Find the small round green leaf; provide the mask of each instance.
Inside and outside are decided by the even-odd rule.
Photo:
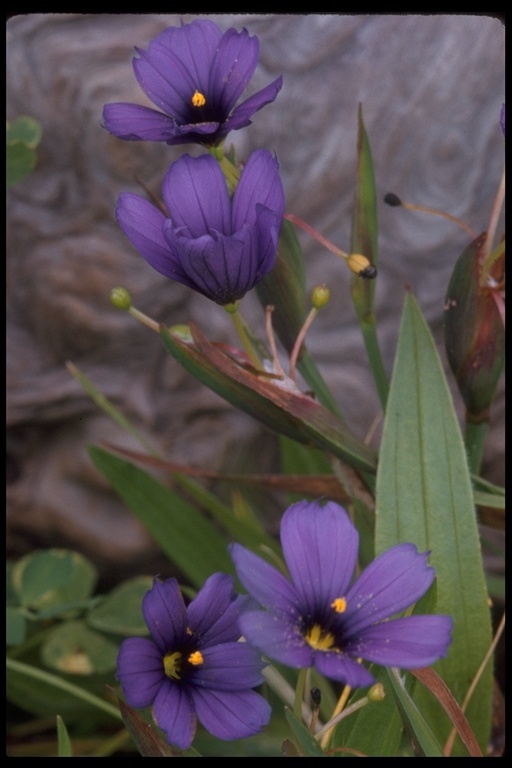
[[[115,669],[118,649],[117,645],[97,632],[88,628],[84,621],[69,621],[56,627],[50,632],[41,649],[42,659],[45,665],[60,672],[79,675],[88,675],[102,673]]]
[[[150,577],[142,576],[124,582],[115,588],[96,606],[90,611],[87,617],[88,624],[96,629],[110,633],[114,633],[127,636],[148,634],[148,630],[143,618],[141,607],[143,597],[152,586],[154,580]]]

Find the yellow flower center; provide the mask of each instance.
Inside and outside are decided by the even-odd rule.
[[[195,651],[189,655],[188,660],[189,663],[194,666],[198,666],[202,664],[203,664],[204,660],[202,655],[200,651]]]
[[[336,598],[331,604],[331,606],[337,614],[338,613],[344,613],[347,607],[347,603],[345,598],[343,597],[339,597],[341,598]]]
[[[196,90],[193,95],[191,101],[192,99],[192,105],[195,107],[201,107],[205,105],[206,101],[206,99],[204,95],[197,90]]]
[[[333,634],[323,630],[321,626],[315,623],[305,634],[305,640],[313,649],[325,651],[333,649],[335,644],[335,638]]]
[[[172,679],[180,680],[181,665],[180,662],[181,662],[182,654],[179,652],[168,653],[164,658],[164,666],[165,674]]]

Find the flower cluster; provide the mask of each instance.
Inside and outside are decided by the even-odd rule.
[[[132,637],[123,641],[118,654],[118,676],[127,704],[137,708],[152,707],[153,718],[171,743],[184,750],[192,745],[198,721],[215,737],[230,741],[256,734],[270,722],[270,705],[255,689],[263,682],[264,656],[292,668],[316,668],[324,677],[353,686],[370,686],[375,680],[363,662],[410,668],[426,666],[447,654],[453,624],[449,616],[400,615],[430,588],[436,573],[427,563],[428,553],[419,553],[414,544],[402,543],[378,556],[353,582],[358,556],[358,534],[346,511],[331,500],[325,503],[301,501],[288,508],[281,521],[281,541],[288,577],[239,543],[229,547],[235,569],[248,595],[235,595],[232,577],[218,572],[210,577],[187,607],[175,578],[154,582],[141,607],[151,637]],[[192,141],[208,148],[209,153],[195,158],[185,154],[167,168],[162,187],[162,207],[128,191],[120,194],[115,215],[125,235],[154,269],[223,306],[234,305],[273,268],[286,203],[276,158],[266,150],[255,150],[241,169],[223,155],[222,145],[229,131],[247,126],[253,113],[274,100],[282,84],[281,77],[237,106],[258,62],[259,42],[245,30],[221,32],[211,21],[197,21],[161,33],[133,62],[135,76],[147,96],[161,111],[134,104],[106,104],[104,111],[104,126],[118,138],[181,144]],[[358,275],[367,271],[367,259],[356,264]]]
[[[153,706],[154,721],[164,730],[169,741],[182,749],[191,745],[197,717],[211,733],[222,739],[236,739],[256,733],[269,721],[270,711],[265,699],[251,689],[263,681],[260,652],[289,667],[314,667],[326,677],[358,687],[371,685],[375,679],[359,660],[406,668],[428,666],[447,654],[452,628],[451,617],[439,615],[416,615],[392,618],[419,599],[431,585],[436,573],[427,563],[427,555],[411,544],[399,544],[381,555],[350,585],[358,554],[358,534],[344,509],[335,503],[299,502],[291,506],[284,514],[281,525],[281,544],[291,579],[239,544],[231,545],[231,554],[239,577],[249,594],[266,610],[255,610],[248,598],[234,596],[231,576],[214,574],[186,609],[175,578],[162,583],[156,581],[143,601],[143,613],[152,638],[129,638],[122,643],[118,659],[118,674],[127,702],[134,707]],[[237,642],[242,634],[248,642]]]

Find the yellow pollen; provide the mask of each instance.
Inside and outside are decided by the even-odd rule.
[[[203,664],[204,660],[202,655],[200,651],[196,651],[192,653],[188,656],[188,661],[191,665],[198,666],[202,664]]]
[[[195,107],[201,107],[205,105],[206,101],[206,99],[204,95],[197,90],[193,93],[192,100],[192,105]]]
[[[334,635],[329,632],[325,632],[320,625],[316,624],[309,629],[305,635],[305,640],[310,646],[316,650],[330,650],[334,648],[335,640]]]
[[[193,634],[192,628],[188,627],[186,629],[186,634],[190,636]]]
[[[165,674],[172,679],[180,680],[180,665],[182,654],[179,652],[172,652],[174,653],[169,653],[163,658]]]
[[[331,603],[331,607],[333,608],[336,613],[344,613],[347,607],[347,603],[345,597],[340,597],[342,598],[337,598]]]

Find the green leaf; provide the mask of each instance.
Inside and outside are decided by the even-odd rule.
[[[67,719],[81,719],[92,714],[98,716],[106,714],[119,721],[121,717],[117,708],[99,696],[97,692],[103,692],[108,678],[104,676],[83,678],[83,682],[80,686],[66,678],[64,674],[56,675],[26,662],[8,657],[6,661],[7,671],[7,699],[25,711],[41,716],[65,714]]]
[[[332,453],[358,469],[372,473],[376,466],[376,453],[348,429],[344,423],[331,412],[312,398],[291,387],[278,386],[273,380],[243,367],[216,345],[212,344],[197,327],[190,325],[192,340],[184,340],[183,335],[164,328],[161,332],[167,349],[185,369],[236,407],[241,409],[276,431],[302,443],[314,445]]]
[[[57,723],[58,751],[58,757],[72,757],[73,755],[71,741],[65,724],[61,717],[58,714],[56,719]]]
[[[12,571],[12,584],[22,606],[41,613],[60,607],[64,610],[71,604],[82,602],[92,594],[97,581],[97,571],[90,561],[79,553],[63,549],[52,549],[44,551],[36,551],[25,556],[14,565]]]
[[[15,646],[23,643],[26,635],[26,619],[19,607],[9,606],[6,606],[6,644]]]
[[[35,150],[41,139],[42,131],[40,123],[36,120],[28,116],[23,116],[12,122],[7,122],[6,139],[6,184],[8,188],[28,176],[35,166],[37,158]]]
[[[314,737],[306,727],[289,708],[285,708],[285,716],[297,739],[303,751],[303,756],[325,757],[324,753],[321,747]]]
[[[87,627],[84,621],[68,621],[53,628],[48,634],[43,643],[41,650],[41,656],[45,665],[59,672],[77,675],[86,675],[99,674],[114,670],[116,665],[118,646],[99,633]]]
[[[453,640],[447,658],[434,665],[460,705],[491,643],[491,624],[471,482],[464,446],[449,390],[431,334],[414,298],[408,294],[405,303],[383,432],[377,477],[376,552],[381,552],[400,542],[414,542],[421,551],[430,551],[430,561],[436,570],[437,601],[436,612],[451,615],[454,622]],[[466,714],[484,753],[490,729],[492,682],[492,666],[488,665],[470,701]],[[421,687],[413,697],[439,742],[444,743],[452,725],[436,701]]]
[[[412,743],[416,757],[443,757],[443,751],[432,731],[422,716],[401,680],[397,679],[393,670],[388,670],[388,677],[405,729]]]
[[[182,499],[178,494],[166,488],[153,477],[134,465],[98,447],[89,447],[89,453],[93,462],[99,471],[103,474],[126,505],[144,526],[168,557],[195,586],[200,587],[213,572],[220,571],[233,574],[234,568],[227,551],[227,541],[218,530],[202,513]]]
[[[87,614],[87,623],[92,627],[104,632],[130,636],[141,636],[149,633],[143,617],[141,606],[144,595],[153,585],[153,577],[140,576],[124,582],[116,587],[97,605]]]
[[[351,253],[364,255],[375,267],[378,263],[378,248],[377,199],[372,157],[369,140],[364,124],[361,104],[358,114],[357,178],[351,234]],[[351,294],[360,325],[371,368],[382,407],[385,409],[388,391],[388,384],[378,341],[374,311],[375,279],[367,279],[354,274],[351,279]]]
[[[379,702],[371,702],[342,721],[335,728],[329,742],[328,748],[343,746],[358,750],[370,757],[396,757],[399,753],[400,745],[402,740],[403,726],[394,698],[391,694],[390,685],[385,668],[373,665],[369,669],[376,681],[384,686],[385,698]],[[354,704],[367,695],[367,689],[359,689],[354,692],[349,701],[349,705]]]
[[[36,148],[40,142],[42,137],[42,127],[39,121],[32,117],[24,115],[19,117],[15,120],[11,122],[7,121],[6,134],[6,141],[9,143],[20,141],[24,143],[32,149]]]

